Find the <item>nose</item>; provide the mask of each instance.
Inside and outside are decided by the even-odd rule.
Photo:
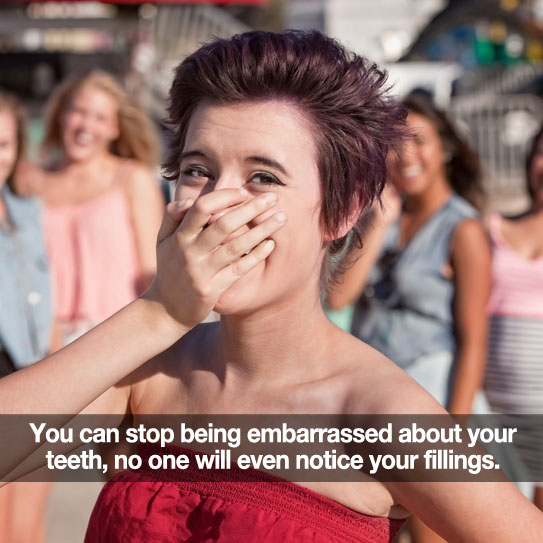
[[[214,183],[210,183],[201,193],[210,192],[223,189],[231,189],[233,188],[238,189],[243,187],[244,183],[243,179],[241,176],[230,173],[224,172],[216,179]],[[224,215],[242,204],[237,204],[235,205],[220,211],[211,216],[207,224],[212,224]]]
[[[91,131],[93,127],[94,123],[92,118],[87,114],[82,114],[78,119],[77,129],[87,131]]]
[[[200,197],[218,190],[231,189],[239,189],[244,187],[245,183],[245,177],[233,167],[224,166],[223,171],[214,171],[214,177],[212,177],[199,187],[195,186],[191,187],[182,183],[178,182],[175,191],[175,200],[181,200],[189,197],[195,200]],[[207,224],[209,225],[214,223],[224,215],[243,204],[243,202],[219,211],[210,217]]]
[[[217,190],[230,188],[234,188],[238,189],[243,187],[244,181],[241,176],[230,173],[225,172],[220,174],[213,185],[212,190]]]

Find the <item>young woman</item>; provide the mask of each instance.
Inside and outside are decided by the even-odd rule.
[[[364,248],[351,257],[360,258],[347,272],[342,285],[332,289],[328,302],[335,309],[356,301],[352,324],[352,333],[390,358],[427,390],[442,405],[454,413],[471,413],[476,395],[482,383],[486,354],[486,307],[490,286],[490,253],[483,227],[478,223],[475,205],[481,193],[479,166],[477,158],[446,117],[424,95],[412,94],[402,101],[408,111],[407,124],[412,134],[399,155],[390,159],[390,182],[384,208],[375,207],[373,229],[367,238]],[[411,529],[416,542],[425,543],[441,540],[414,519]]]
[[[0,92],[0,378],[44,358],[49,351],[52,334],[52,318],[49,269],[43,240],[41,207],[37,201],[19,196],[16,189],[15,173],[25,154],[26,132],[25,114],[21,106],[13,96]],[[0,490],[0,542],[23,541],[30,543],[40,543],[44,536],[44,508],[50,485],[46,483],[18,483]]]
[[[158,157],[155,133],[150,121],[112,76],[103,72],[95,71],[85,76],[70,80],[59,87],[50,100],[46,128],[45,147],[53,158],[59,152],[37,189],[45,204],[45,226],[47,246],[51,261],[55,298],[55,312],[62,335],[64,344],[106,318],[131,301],[149,285],[156,267],[154,245],[164,205],[158,184],[153,176]]]
[[[476,392],[481,385],[486,354],[486,306],[490,285],[490,253],[485,234],[473,205],[480,194],[478,160],[443,114],[435,109],[428,99],[419,95],[410,95],[403,102],[408,111],[407,123],[412,135],[406,142],[399,156],[391,160],[390,179],[393,186],[388,189],[384,208],[374,207],[375,223],[358,260],[347,272],[343,284],[330,292],[329,303],[336,308],[357,301],[351,332],[387,356],[413,377],[443,405],[453,413],[471,413]]]
[[[34,367],[0,381],[0,410],[13,412],[192,413],[444,413],[429,395],[381,354],[329,323],[320,304],[321,283],[331,274],[330,257],[343,250],[360,213],[378,193],[386,177],[386,154],[402,137],[403,111],[384,96],[384,73],[319,33],[290,32],[279,34],[256,32],[213,42],[187,58],[177,69],[171,92],[170,118],[177,131],[167,169],[177,179],[176,202],[170,204],[159,234],[157,277],[144,295],[69,346]],[[183,541],[212,539],[219,541],[391,542],[408,508],[421,516],[451,542],[509,542],[512,538],[535,543],[543,526],[539,512],[509,484],[361,483],[286,483],[279,487],[222,483],[204,487],[164,481],[137,482],[137,474],[105,486],[92,517],[85,541]],[[4,466],[15,466],[22,453],[11,451],[1,459]],[[220,323],[197,325],[214,308],[221,316]],[[499,514],[505,500],[516,517]],[[39,380],[48,375],[45,390]]]
[[[543,126],[534,138],[526,163],[527,191],[531,200],[530,207],[521,215],[508,219],[496,213],[489,217],[488,226],[493,248],[493,285],[489,305],[490,318],[489,352],[487,370],[485,377],[485,389],[491,408],[498,413],[519,414],[543,414],[543,366],[540,361],[543,349]],[[526,420],[528,426],[525,430],[526,440],[517,444],[522,458],[533,475],[534,481],[538,480],[537,469],[541,462],[541,452],[538,448],[543,439],[541,426]],[[534,503],[543,511],[543,481],[535,484]]]

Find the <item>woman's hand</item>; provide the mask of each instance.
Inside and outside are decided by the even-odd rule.
[[[278,198],[271,192],[252,199],[245,189],[222,189],[201,196],[193,203],[191,199],[169,204],[159,232],[157,246],[157,272],[155,280],[143,297],[159,303],[174,320],[185,328],[190,329],[207,317],[222,294],[236,281],[269,256],[274,247],[274,241],[266,239],[284,225],[285,219],[284,213],[278,212],[254,227],[249,227],[251,221],[274,206]],[[236,232],[245,227],[249,229],[237,236]]]

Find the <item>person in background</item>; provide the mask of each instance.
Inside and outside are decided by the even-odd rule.
[[[156,134],[150,120],[110,74],[100,71],[94,71],[86,75],[67,81],[54,92],[48,106],[44,147],[54,159],[39,183],[35,184],[37,192],[45,202],[45,234],[52,269],[56,318],[65,344],[114,313],[141,293],[150,283],[155,271],[155,242],[164,206],[163,199],[153,171],[159,159]]]
[[[493,284],[489,303],[490,323],[488,358],[484,388],[491,408],[494,412],[512,414],[543,414],[543,175],[543,125],[534,139],[526,160],[527,191],[530,197],[530,207],[517,217],[505,218],[496,212],[489,216],[488,228],[493,248],[493,261],[492,266]],[[523,441],[515,441],[518,451],[526,466],[535,475],[534,503],[543,511],[543,481],[537,481],[535,474],[541,471],[541,444],[543,440],[543,429],[526,418],[524,432],[529,438]]]
[[[157,276],[146,293],[60,351],[28,369],[0,380],[0,412],[27,413],[192,414],[379,414],[406,413],[447,414],[435,400],[386,357],[330,323],[321,309],[321,286],[334,276],[330,261],[358,236],[357,218],[380,192],[386,178],[386,156],[404,137],[404,111],[388,97],[385,74],[374,65],[318,32],[287,31],[282,33],[252,32],[211,42],[185,59],[176,70],[171,90],[170,115],[175,134],[167,164],[168,179],[177,179],[175,202],[169,204],[157,241]],[[147,480],[136,472],[124,472],[104,487],[92,514],[85,539],[86,543],[164,541],[323,542],[391,543],[409,510],[421,515],[450,542],[538,543],[543,524],[543,515],[508,482],[470,483],[334,481],[277,484],[260,471],[252,482],[204,481],[197,477],[175,482],[166,474]],[[0,456],[0,475],[18,477],[25,472],[20,463],[40,445],[26,442]],[[222,316],[219,323],[199,324],[213,308]],[[49,377],[47,389],[40,385],[44,375]],[[505,502],[511,515],[499,514]]]
[[[375,205],[372,210],[374,225],[364,241],[364,247],[350,257],[359,259],[347,270],[342,284],[330,290],[326,303],[335,310],[356,302],[351,332],[390,358],[427,390],[442,405],[455,414],[471,413],[476,395],[482,384],[485,363],[487,326],[486,309],[490,287],[490,251],[484,230],[478,219],[476,207],[482,196],[478,159],[444,114],[436,109],[428,98],[419,94],[412,94],[402,102],[409,112],[407,122],[411,136],[398,156],[390,157],[390,185],[385,190],[382,207]],[[443,541],[415,520],[412,531],[416,542]]]
[[[36,200],[21,197],[17,193],[15,180],[17,168],[24,158],[26,143],[26,116],[20,104],[13,96],[0,91],[0,378],[33,363],[47,355],[50,348],[52,335],[52,317],[49,270],[43,237],[41,207]],[[27,543],[40,543],[44,536],[44,507],[50,488],[50,483],[19,483],[0,489],[0,543],[22,542]]]

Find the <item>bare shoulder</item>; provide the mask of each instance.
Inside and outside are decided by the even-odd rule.
[[[445,412],[439,404],[417,383],[406,373],[388,358],[362,341],[351,336],[350,340],[345,339],[345,345],[348,349],[347,356],[351,363],[351,369],[345,392],[345,400],[344,411],[348,414],[407,414],[418,413],[441,414]]]
[[[479,219],[473,218],[466,218],[459,223],[454,232],[452,241],[453,247],[458,244],[480,244],[487,245],[487,235],[483,224]]]
[[[18,165],[15,176],[15,182],[18,194],[25,196],[39,197],[43,197],[50,185],[48,182],[50,177],[48,172],[37,165],[26,161],[23,161]]]
[[[158,184],[153,171],[145,164],[136,160],[130,160],[123,165],[120,166],[126,168],[124,175],[126,176],[125,183],[125,187],[129,195],[137,194],[142,188],[157,187],[158,189]]]
[[[479,220],[470,218],[462,221],[455,230],[451,243],[451,260],[453,267],[458,264],[462,265],[464,262],[482,264],[490,262],[491,252],[489,240],[486,232],[482,224]]]

